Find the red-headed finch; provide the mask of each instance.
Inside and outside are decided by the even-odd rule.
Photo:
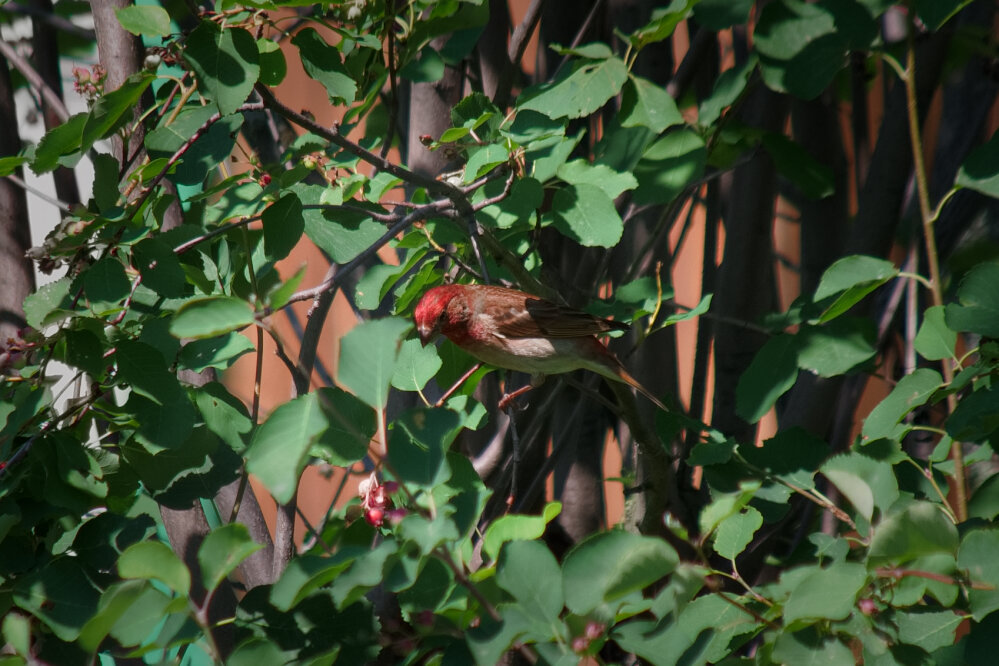
[[[545,376],[581,369],[593,371],[610,380],[628,384],[646,396],[660,408],[666,410],[665,405],[628,373],[617,358],[595,336],[614,329],[627,330],[626,325],[560,306],[521,291],[496,286],[452,284],[432,288],[423,295],[414,311],[414,319],[421,341],[425,345],[440,333],[476,358],[492,366],[532,374],[531,386],[538,386]],[[507,396],[506,400],[530,388],[530,386]]]

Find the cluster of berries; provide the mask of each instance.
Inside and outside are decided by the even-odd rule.
[[[379,483],[377,476],[373,472],[370,477],[359,484],[358,493],[362,500],[362,506],[366,522],[379,529],[387,519],[393,524],[398,523],[405,515],[406,511],[402,508],[394,508],[390,495],[398,491],[398,483],[389,480],[383,484]]]

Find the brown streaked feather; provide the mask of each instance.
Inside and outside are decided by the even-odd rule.
[[[507,338],[531,338],[535,337],[570,338],[594,335],[614,330],[628,330],[627,325],[562,306],[526,293],[494,286],[478,286],[477,290],[484,294],[490,291],[503,292],[510,296],[516,296],[519,307],[515,309],[501,307],[492,309],[484,308],[486,314],[490,315],[497,326],[497,332]]]

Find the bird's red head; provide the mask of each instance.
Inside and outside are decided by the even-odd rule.
[[[421,342],[425,347],[440,331],[445,318],[447,305],[457,294],[462,288],[458,285],[442,285],[431,289],[423,294],[414,311],[414,319]]]

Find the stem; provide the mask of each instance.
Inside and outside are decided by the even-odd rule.
[[[930,276],[930,289],[933,305],[943,306],[942,286],[934,228],[935,212],[930,203],[928,180],[921,139],[916,90],[914,28],[910,19],[905,69],[902,76],[906,94],[909,130],[915,177],[926,253]],[[959,522],[967,520],[967,495],[964,457],[961,442],[955,439],[952,445],[951,453],[954,463],[954,478],[955,512]],[[944,380],[949,386],[954,380],[953,365],[942,361],[941,367]],[[957,406],[957,396],[952,393],[947,396],[947,414],[953,413]]]

